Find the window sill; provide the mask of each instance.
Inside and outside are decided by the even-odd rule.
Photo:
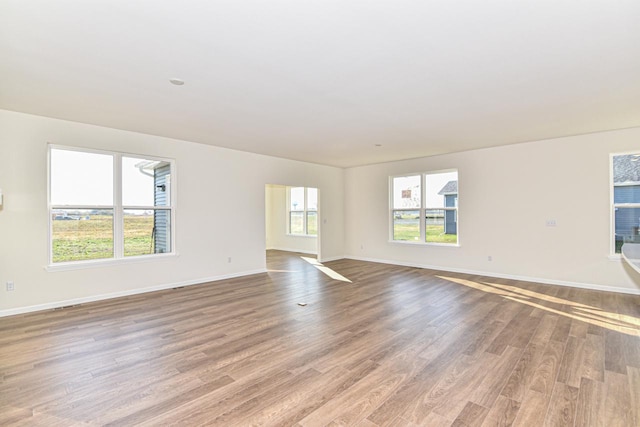
[[[447,247],[457,248],[461,247],[460,244],[439,243],[433,242],[417,242],[407,241],[393,240],[389,240],[388,243],[404,245],[423,246]]]
[[[313,238],[317,238],[317,235],[298,234],[295,234],[287,233],[286,235],[290,237],[296,237]]]
[[[610,254],[609,256],[608,254],[608,259],[612,261],[621,261],[622,259],[622,258],[621,254]]]
[[[172,258],[180,257],[178,253],[167,253],[165,254],[146,255],[130,257],[119,259],[111,259],[95,260],[79,261],[51,264],[45,266],[44,269],[48,272],[68,271],[86,269],[115,266],[116,265],[121,265],[143,263],[166,260]]]

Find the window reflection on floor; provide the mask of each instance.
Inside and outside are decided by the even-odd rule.
[[[484,282],[477,282],[459,278],[442,276],[436,276],[442,279],[465,286],[501,296],[506,299],[534,307],[549,312],[626,334],[640,337],[640,319],[633,316],[607,311],[594,306],[584,304],[560,298],[513,286]]]

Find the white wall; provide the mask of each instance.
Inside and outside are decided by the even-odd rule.
[[[0,315],[94,299],[103,296],[113,296],[261,271],[265,270],[265,185],[272,183],[317,187],[323,195],[322,206],[321,254],[324,260],[343,256],[343,230],[344,173],[341,169],[218,148],[206,145],[0,110],[0,184],[5,196],[0,218]],[[177,190],[176,245],[179,256],[173,258],[68,271],[46,271],[48,251],[47,172],[47,146],[48,142],[56,144],[84,147],[171,158],[175,159]],[[6,281],[15,281],[15,291],[7,292],[5,286]],[[229,207],[233,207],[233,218],[228,215]]]
[[[640,150],[640,128],[570,137],[348,169],[345,176],[345,204],[346,254],[353,258],[375,260],[418,266],[430,266],[447,270],[477,272],[498,276],[527,278],[548,283],[567,284],[636,293],[640,293],[640,276],[620,260],[610,260],[610,153]],[[422,246],[389,242],[389,176],[457,168],[459,172],[459,219],[460,247]],[[557,227],[546,227],[546,219],[556,219]]]
[[[267,215],[266,228],[267,249],[273,249],[313,254],[317,254],[317,237],[313,236],[297,236],[287,234],[287,204],[286,186],[278,185],[267,185],[265,190],[266,194],[266,209]],[[299,186],[291,182],[290,186]],[[320,213],[322,213],[322,206],[320,206]]]
[[[490,275],[528,278],[544,282],[590,286],[602,289],[640,293],[640,277],[619,260],[609,260],[610,224],[609,153],[640,150],[640,128],[578,136],[355,168],[345,170],[236,151],[182,141],[0,110],[0,186],[6,195],[0,213],[0,316],[12,313],[203,281],[265,270],[265,184],[295,185],[319,188],[322,224],[319,245],[321,261],[343,256],[462,271],[482,272]],[[177,257],[140,263],[132,263],[68,271],[46,272],[48,248],[47,175],[47,142],[58,144],[173,158],[177,161]],[[388,176],[453,168],[459,169],[460,197],[460,247],[415,246],[389,242]],[[228,206],[242,207],[234,210],[233,227],[229,226]],[[558,227],[545,227],[545,219],[557,219]],[[5,291],[6,281],[15,281],[16,291]]]

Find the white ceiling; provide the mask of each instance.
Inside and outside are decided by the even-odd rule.
[[[230,0],[226,1],[110,0],[1,0],[0,5],[0,108],[163,136],[304,161],[346,167],[605,130],[640,126],[640,1],[634,0],[441,0]],[[170,85],[168,78],[184,78],[185,86]]]

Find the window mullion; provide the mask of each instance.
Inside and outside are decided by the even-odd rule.
[[[113,229],[114,237],[114,258],[119,259],[124,257],[124,232],[123,230],[124,224],[122,200],[122,154],[114,154],[114,205],[114,231]]]
[[[287,208],[288,212],[287,219],[287,229],[289,234],[293,234],[292,231],[292,223],[291,219],[292,214],[291,213],[293,212],[291,208],[291,193],[292,189],[291,187],[287,187]]]
[[[613,206],[615,208],[640,208],[640,203],[614,203]]]
[[[420,229],[420,242],[426,242],[426,206],[425,208],[426,202],[426,178],[425,174],[421,174],[420,191],[420,221],[419,225]]]
[[[303,216],[303,220],[304,234],[308,236],[307,219],[307,211],[308,207],[307,205],[308,201],[307,196],[307,187],[304,187],[304,199]]]

